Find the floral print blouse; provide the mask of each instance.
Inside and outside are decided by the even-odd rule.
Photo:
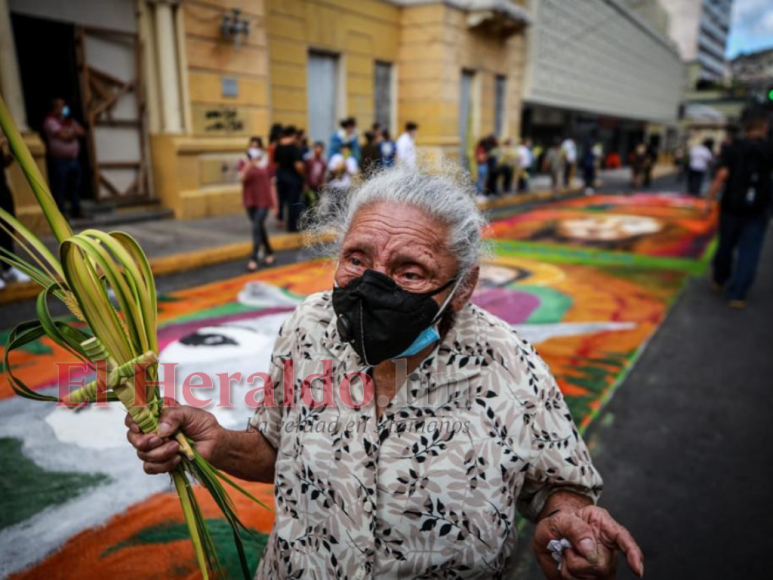
[[[469,303],[457,314],[443,339],[401,386],[380,417],[367,388],[367,369],[349,344],[340,341],[329,291],[308,297],[285,322],[275,343],[271,365],[274,405],[260,405],[251,422],[278,451],[275,472],[275,524],[256,576],[261,579],[400,579],[501,578],[508,574],[517,539],[516,511],[534,521],[551,492],[565,488],[597,500],[602,483],[551,373],[532,347],[501,320]],[[336,396],[332,404],[312,406],[306,403],[325,399],[324,359]]]

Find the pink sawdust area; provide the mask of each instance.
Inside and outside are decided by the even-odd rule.
[[[487,235],[493,240],[494,255],[483,264],[473,302],[503,319],[534,344],[550,367],[581,429],[587,427],[618,388],[679,294],[688,277],[704,269],[715,232],[715,217],[703,218],[701,201],[667,193],[584,197],[544,206],[494,222]],[[156,479],[144,475],[124,442],[111,448],[107,443],[124,437],[120,412],[110,422],[91,410],[77,414],[15,397],[5,379],[0,379],[0,469],[4,474],[0,498],[0,530],[8,540],[0,554],[0,575],[29,579],[46,578],[115,579],[200,577],[176,497]],[[180,363],[180,369],[236,369],[246,373],[265,370],[278,324],[306,296],[332,287],[333,266],[329,261],[311,260],[184,290],[162,297],[159,304],[161,359]],[[70,360],[67,354],[53,342],[44,340],[12,355],[12,370],[33,389],[50,389],[58,378],[55,362]],[[255,533],[248,540],[251,566],[256,567],[274,520],[271,513],[234,494],[240,516]],[[240,577],[238,561],[226,524],[217,519],[217,509],[204,493],[200,498],[228,577]],[[98,456],[100,461],[86,469],[39,458],[82,456]],[[271,505],[271,485],[244,483],[247,489]],[[124,503],[110,500],[130,485],[134,500]],[[251,410],[237,406],[242,429]],[[104,449],[93,442],[95,435],[106,443]]]

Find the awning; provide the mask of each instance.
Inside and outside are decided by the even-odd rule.
[[[508,0],[470,0],[467,9],[468,13],[467,20],[467,28],[483,28],[488,32],[507,37],[520,32],[533,21],[532,17],[524,8],[513,3]]]

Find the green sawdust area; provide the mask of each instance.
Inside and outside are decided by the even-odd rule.
[[[186,524],[169,521],[144,529],[125,540],[109,548],[102,554],[103,558],[126,548],[155,544],[164,544],[179,541],[189,541],[189,534]],[[206,523],[216,548],[216,552],[223,569],[223,578],[241,578],[242,574],[239,558],[234,542],[232,529],[224,519],[208,519]],[[251,529],[249,534],[242,534],[247,560],[250,570],[254,573],[265,549],[268,536]],[[192,570],[186,570],[180,569],[178,574],[182,577],[187,577]]]
[[[62,504],[86,492],[91,488],[108,482],[111,478],[102,474],[48,471],[40,467],[33,461],[24,455],[21,441],[13,438],[0,438],[0,463],[3,467],[3,476],[0,480],[0,530],[26,520],[50,506]]]
[[[558,263],[599,266],[605,265],[628,266],[642,268],[676,270],[696,275],[702,274],[708,265],[709,257],[713,253],[714,243],[710,244],[703,256],[697,259],[685,258],[660,257],[595,249],[569,247],[564,245],[514,241],[490,240],[497,255],[503,255],[513,254],[517,256],[543,260]]]

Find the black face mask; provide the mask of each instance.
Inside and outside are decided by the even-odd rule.
[[[344,288],[336,287],[333,291],[332,302],[337,318],[337,328],[342,340],[350,343],[365,364],[372,366],[397,356],[411,346],[420,334],[435,322],[441,310],[432,297],[443,291],[456,281],[456,277],[435,290],[425,293],[413,293],[400,288],[389,276],[373,270],[366,270],[362,276],[351,281]]]

